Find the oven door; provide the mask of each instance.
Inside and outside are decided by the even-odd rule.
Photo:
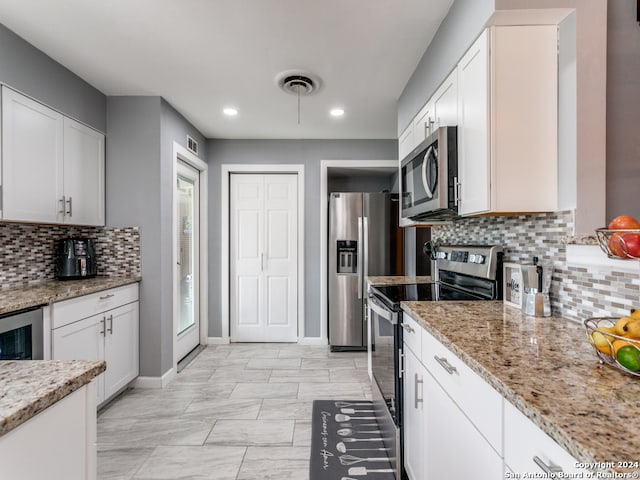
[[[43,336],[43,317],[41,308],[37,308],[0,316],[0,360],[39,360],[43,359],[43,349],[44,345]]]

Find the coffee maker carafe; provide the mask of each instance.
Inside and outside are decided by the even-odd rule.
[[[546,317],[551,315],[549,292],[551,282],[552,270],[552,266],[538,263],[538,257],[533,256],[533,264],[522,264],[522,278],[524,294],[523,308],[526,315],[542,317]]]

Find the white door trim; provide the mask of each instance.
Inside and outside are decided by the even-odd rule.
[[[305,329],[304,318],[304,253],[304,164],[221,164],[221,250],[220,254],[221,276],[220,280],[221,288],[221,308],[222,336],[219,343],[229,343],[229,335],[230,302],[229,293],[229,253],[230,249],[229,240],[230,221],[229,216],[229,175],[233,173],[292,173],[297,174],[298,192],[298,334],[299,342],[304,336]],[[208,343],[213,343],[211,338]]]
[[[365,169],[379,167],[389,167],[398,168],[398,160],[322,160],[321,164],[320,179],[321,183],[320,192],[320,232],[321,244],[320,267],[321,276],[320,287],[320,320],[321,324],[319,340],[325,344],[328,342],[328,317],[327,268],[328,250],[327,246],[328,236],[328,184],[327,186],[328,169],[347,168],[351,169],[356,168],[360,168]]]
[[[199,235],[200,249],[199,270],[200,274],[199,301],[200,345],[208,345],[208,226],[207,222],[208,216],[208,168],[207,164],[181,145],[173,141],[172,184],[172,274],[173,308],[172,327],[173,337],[172,343],[173,353],[173,372],[177,371],[177,362],[181,359],[176,358],[177,350],[177,323],[179,302],[177,284],[178,275],[177,262],[177,232],[175,227],[177,216],[175,188],[177,173],[177,163],[181,161],[191,166],[200,172],[200,228]]]

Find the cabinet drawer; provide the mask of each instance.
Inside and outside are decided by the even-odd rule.
[[[421,332],[424,330],[415,320],[405,313],[403,313],[402,318],[403,341],[410,349],[414,353],[419,360],[421,356],[422,346]]]
[[[501,455],[503,451],[502,434],[502,396],[461,360],[425,330],[422,328],[422,359],[423,363],[436,380],[497,452]]]
[[[52,328],[55,329],[74,322],[106,311],[138,300],[138,283],[127,285],[59,302],[54,303],[51,308],[52,322]]]
[[[516,474],[531,473],[535,472],[543,475],[543,467],[535,462],[534,458],[548,466],[560,467],[564,473],[583,473],[587,471],[576,468],[576,460],[563,448],[509,402],[504,401],[505,451],[504,459],[507,468]],[[576,478],[588,478],[585,473],[584,477],[574,477]]]

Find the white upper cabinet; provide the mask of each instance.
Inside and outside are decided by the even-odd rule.
[[[414,129],[413,143],[411,150],[427,138],[434,130],[434,126],[435,122],[434,118],[434,105],[431,98],[424,107],[417,114],[413,121],[413,131]]]
[[[458,122],[460,197],[459,212],[464,215],[492,213],[553,211],[557,209],[557,116],[558,112],[557,67],[557,25],[535,25],[531,26],[493,26],[484,31],[458,64]]]
[[[408,127],[403,131],[398,140],[398,156],[400,163],[404,158],[404,157],[410,153],[413,149],[414,144],[413,143],[413,123],[410,123]]]
[[[62,221],[63,206],[61,201],[63,193],[63,115],[10,89],[2,86],[2,212],[4,220],[58,223]]]
[[[454,69],[452,73],[448,76],[432,97],[434,122],[434,129],[445,126],[456,126],[458,123],[458,70]]]
[[[4,86],[2,86],[2,219],[10,221],[75,224],[80,225],[104,225],[104,135]]]
[[[66,207],[65,216],[65,223],[69,223],[81,225],[104,225],[104,156],[105,152],[104,143],[104,135],[74,120],[64,117],[64,190]]]

